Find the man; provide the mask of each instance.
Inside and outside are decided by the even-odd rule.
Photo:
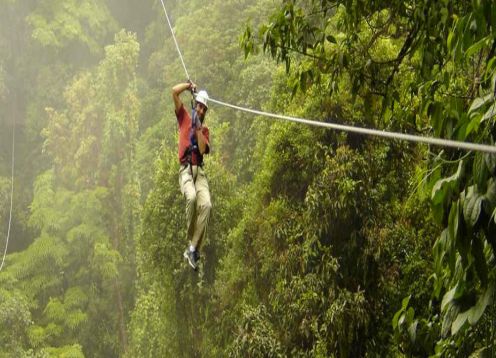
[[[184,253],[184,257],[195,271],[198,267],[199,249],[202,241],[206,234],[211,208],[211,203],[208,182],[203,169],[203,155],[209,153],[210,149],[208,128],[204,125],[205,117],[208,107],[208,95],[206,91],[196,92],[196,85],[191,82],[177,84],[173,87],[172,92],[179,129],[178,153],[180,162],[179,181],[181,192],[186,198],[187,233],[189,241],[189,246]],[[186,110],[179,96],[184,90],[189,90],[195,95],[194,106],[191,117]]]

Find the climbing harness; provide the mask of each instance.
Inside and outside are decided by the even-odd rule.
[[[195,105],[195,90],[191,89],[192,98],[191,103],[191,125],[190,129],[189,136],[190,143],[183,156],[187,165],[189,166],[191,175],[194,183],[196,182],[193,171],[193,155],[195,155],[197,161],[196,165],[203,167],[203,156],[200,152],[196,134],[197,129],[199,120],[196,112]]]
[[[183,157],[186,163],[190,166],[191,170],[191,174],[193,175],[193,169],[192,171],[193,161],[193,155],[195,155],[197,161],[196,165],[203,167],[203,156],[200,152],[196,136],[197,124],[198,121],[196,112],[194,109],[192,112],[192,123],[190,129],[189,137],[190,141],[190,144],[186,150]]]

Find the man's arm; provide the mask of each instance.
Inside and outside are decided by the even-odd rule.
[[[196,87],[195,83],[190,82],[186,82],[184,83],[180,83],[176,85],[172,88],[172,94],[174,102],[175,108],[175,110],[177,113],[183,104],[179,96],[180,94],[186,90],[195,89]]]
[[[199,150],[202,155],[204,154],[208,154],[209,152],[209,132],[207,128],[203,127],[198,129],[197,129],[196,133]]]

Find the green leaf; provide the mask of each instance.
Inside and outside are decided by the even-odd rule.
[[[407,322],[408,323],[412,322],[414,317],[415,313],[414,309],[411,307],[409,307],[405,314]]]
[[[418,320],[416,320],[409,326],[408,331],[408,332],[410,339],[411,343],[414,344],[416,340],[416,333],[418,322]]]
[[[459,307],[453,303],[450,303],[447,308],[443,318],[441,330],[441,336],[446,337],[449,333],[453,323],[459,312]]]
[[[486,81],[488,80],[490,76],[493,72],[496,62],[496,56],[494,56],[488,61],[484,75],[483,80]],[[493,91],[494,93],[494,89],[493,87]]]
[[[452,324],[451,329],[451,334],[453,335],[457,334],[460,329],[464,326],[468,319],[469,313],[469,311],[465,311],[465,312],[458,314],[455,320]]]
[[[331,43],[337,44],[337,42],[334,36],[330,35],[328,35],[327,37],[326,35],[326,40]]]
[[[487,182],[487,190],[483,197],[484,201],[485,201],[490,205],[493,207],[496,206],[496,181],[494,178],[490,178]]]
[[[451,207],[448,220],[448,227],[450,236],[452,240],[456,241],[457,237],[458,237],[459,225],[459,201],[455,201],[451,206]]]
[[[475,154],[472,171],[475,185],[476,184],[475,188],[479,191],[485,190],[488,178],[489,178],[489,173],[487,170],[483,153],[479,152]]]
[[[455,286],[444,295],[442,300],[441,307],[441,311],[444,312],[447,307],[448,304],[453,301],[455,295],[456,289],[457,291],[457,286]]]
[[[392,320],[393,329],[395,329],[400,325],[402,324],[406,316],[402,313],[404,313],[408,306],[411,295],[406,297],[402,300],[402,305],[401,309],[396,312]]]
[[[396,330],[398,326],[398,323],[400,315],[403,313],[403,310],[398,310],[393,317],[392,322],[392,326],[394,330]]]
[[[478,114],[476,115],[471,116],[471,120],[467,123],[468,122],[464,122],[464,125],[461,126],[460,129],[459,135],[457,136],[458,140],[460,140],[464,141],[475,129],[476,132],[480,124],[480,119],[481,115]],[[465,128],[464,132],[461,131]]]
[[[463,209],[464,217],[466,222],[472,227],[476,224],[479,218],[481,210],[482,197],[474,188],[474,186],[471,186],[468,188],[468,192],[464,202]]]
[[[476,98],[472,103],[472,104],[469,109],[468,113],[470,114],[475,111],[476,111],[483,106],[493,100],[493,93],[490,93],[486,95],[485,96]]]
[[[437,181],[433,188],[431,197],[434,205],[444,202],[444,201],[449,191],[456,189],[459,180],[462,175],[463,169],[463,159],[459,163],[456,173],[449,177],[441,179]]]
[[[447,42],[448,51],[450,51],[450,53],[453,49],[453,45],[454,45],[453,41],[456,37],[454,32],[452,31],[450,31],[448,35]]]
[[[440,236],[436,241],[433,247],[433,251],[435,263],[435,267],[438,271],[442,270],[442,266],[443,260],[446,254],[449,250],[448,244],[449,236],[448,238],[449,232],[447,228],[442,231],[442,232]]]
[[[467,49],[466,54],[467,57],[471,57],[474,54],[482,49],[482,48],[488,46],[489,36],[486,36],[471,46]]]
[[[496,115],[496,103],[493,103],[485,113],[480,121],[483,122],[492,118],[493,118],[494,115]]]
[[[487,167],[490,173],[493,174],[496,168],[496,154],[492,153],[485,153],[484,155],[484,159]]]
[[[492,303],[493,296],[494,292],[494,282],[488,286],[484,292],[479,298],[475,306],[474,306],[469,310],[468,318],[470,325],[474,325],[478,322],[485,310],[488,305]]]

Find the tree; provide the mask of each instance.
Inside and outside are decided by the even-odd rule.
[[[272,15],[270,24],[262,26],[259,31],[264,50],[277,60],[285,63],[287,72],[292,68],[294,92],[321,84],[329,93],[341,89],[339,79],[349,77],[353,94],[366,98],[372,95],[382,99],[381,122],[386,124],[386,128],[404,128],[408,130],[425,131],[437,136],[493,144],[494,140],[493,92],[495,27],[494,6],[491,1],[463,2],[459,1],[410,3],[402,1],[383,3],[372,2],[326,1],[307,4],[297,1],[285,1],[283,8]],[[494,253],[494,207],[493,188],[494,176],[493,155],[446,150],[436,154],[422,180],[430,183],[434,217],[445,229],[434,246],[436,273],[432,294],[435,300],[441,300],[442,326],[439,333],[435,328],[427,329],[427,334],[436,337],[438,353],[450,351],[453,343],[456,348],[469,354],[477,342],[488,342],[491,333],[480,335],[466,343],[460,338],[466,328],[477,323],[492,300],[495,268],[491,258]],[[401,332],[420,330],[419,322],[412,319],[403,321],[407,311],[402,309],[397,317],[404,322]],[[254,31],[248,27],[244,36],[245,51],[250,52],[256,48]],[[426,321],[426,327],[436,327],[434,314]],[[395,49],[395,54],[391,56],[386,47]],[[428,350],[429,355],[434,351],[432,345]]]
[[[139,194],[133,167],[139,105],[136,93],[135,69],[139,50],[135,35],[122,31],[116,35],[115,44],[106,47],[106,56],[95,71],[82,74],[66,89],[66,104],[62,110],[48,109],[51,121],[43,134],[46,139],[44,148],[53,159],[54,168],[38,177],[31,209],[30,224],[40,235],[29,248],[13,258],[7,272],[18,280],[18,284],[30,305],[34,324],[27,327],[28,347],[40,352],[59,352],[58,348],[92,356],[116,356],[127,349],[126,307],[132,303],[130,296],[134,260],[132,253],[134,229],[137,222],[136,213]]]

